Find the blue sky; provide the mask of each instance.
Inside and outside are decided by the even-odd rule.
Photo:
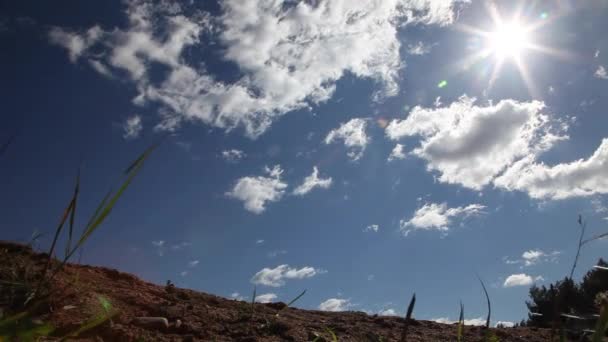
[[[170,279],[178,285],[233,298],[248,298],[255,283],[262,300],[288,301],[304,289],[309,290],[296,306],[309,309],[350,310],[403,314],[411,292],[417,292],[416,318],[455,320],[461,299],[471,322],[485,315],[485,300],[475,274],[487,282],[493,303],[493,321],[518,321],[526,316],[527,290],[532,283],[547,284],[567,275],[574,256],[579,212],[587,219],[589,236],[605,231],[608,217],[608,151],[606,107],[608,52],[606,1],[481,1],[435,0],[347,1],[226,0],[174,3],[161,1],[37,3],[29,0],[0,5],[0,60],[3,109],[0,137],[4,140],[15,134],[16,139],[2,159],[1,239],[26,241],[35,230],[48,233],[40,241],[44,248],[69,196],[79,164],[83,164],[82,194],[77,221],[82,225],[127,164],[149,145],[168,135],[107,221],[84,250],[83,262],[117,268],[158,284]],[[605,255],[607,241],[602,240],[585,247],[576,277]]]

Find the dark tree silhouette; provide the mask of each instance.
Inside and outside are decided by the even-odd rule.
[[[582,282],[578,284],[568,277],[549,285],[549,287],[544,286],[540,287],[535,285],[531,287],[529,292],[530,300],[525,303],[529,310],[528,319],[525,323],[526,326],[549,328],[553,327],[555,323],[562,320],[561,314],[568,314],[580,316],[586,316],[597,314],[599,309],[596,305],[595,300],[597,295],[608,290],[608,271],[594,268],[587,273],[583,278]],[[600,259],[597,265],[605,267],[608,265],[603,259]],[[588,324],[592,327],[595,321],[590,320]]]

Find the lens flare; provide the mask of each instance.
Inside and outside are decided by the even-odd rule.
[[[540,53],[569,61],[576,60],[576,55],[570,52],[543,45],[537,41],[541,37],[535,35],[538,30],[556,20],[558,16],[554,15],[550,17],[548,12],[543,11],[533,20],[527,20],[523,14],[527,12],[521,6],[508,18],[504,17],[493,0],[489,0],[485,3],[488,16],[492,21],[493,27],[488,30],[462,23],[455,26],[460,30],[471,35],[469,41],[472,42],[468,47],[472,52],[453,64],[450,74],[475,70],[479,73],[476,79],[482,83],[482,78],[488,78],[488,87],[483,91],[490,91],[495,83],[501,76],[503,72],[503,66],[507,63],[515,66],[530,95],[537,98],[540,94],[535,85],[526,60],[528,53]],[[437,87],[442,88],[447,85],[447,81],[441,81]]]
[[[487,46],[498,58],[513,57],[518,58],[529,43],[529,38],[524,26],[517,22],[510,22],[512,23],[502,24],[493,32],[489,33],[487,41]]]

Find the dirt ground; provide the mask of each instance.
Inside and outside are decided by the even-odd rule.
[[[286,308],[284,303],[255,304],[253,311],[251,303],[228,299],[196,291],[168,286],[160,286],[143,281],[135,276],[112,269],[82,265],[69,264],[52,281],[51,289],[54,294],[35,314],[38,321],[51,323],[54,328],[53,336],[60,337],[74,331],[103,311],[102,304],[110,304],[110,310],[117,313],[113,318],[80,335],[78,341],[314,341],[332,341],[331,330],[339,341],[400,341],[405,318],[371,315],[361,312],[327,312]],[[0,241],[0,280],[10,279],[17,272],[35,272],[43,267],[48,255],[33,252],[29,247],[13,243]],[[457,325],[414,320],[410,324],[407,341],[456,341]],[[502,328],[490,330],[502,341],[550,341],[550,331],[536,328]],[[466,326],[465,331],[465,341],[482,341],[485,331],[482,327]],[[158,324],[147,325],[137,321],[135,317],[165,317],[170,325]],[[0,298],[5,298],[8,289],[0,283]]]

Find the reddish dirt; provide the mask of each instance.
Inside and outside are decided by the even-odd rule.
[[[69,264],[56,276],[50,287],[54,294],[35,317],[43,322],[50,322],[56,329],[53,336],[62,336],[75,330],[100,311],[99,295],[107,298],[119,313],[110,320],[82,334],[78,340],[83,341],[311,341],[322,335],[317,341],[332,341],[331,337],[326,328],[332,329],[339,341],[400,341],[405,318],[371,315],[361,312],[327,312],[286,308],[276,317],[277,312],[285,307],[285,303],[255,304],[254,317],[250,303],[228,299],[187,289],[154,285],[129,274],[106,268]],[[31,272],[39,272],[48,258],[46,254],[36,253],[26,246],[0,241],[0,279],[11,279],[9,273],[25,267]],[[422,321],[411,321],[407,341],[456,341],[457,325]],[[549,341],[550,331],[531,328],[490,329],[502,342],[513,341]],[[166,317],[171,325],[167,328],[147,328],[132,323],[133,318],[143,316]],[[484,328],[466,326],[465,331],[465,341],[483,341]],[[0,299],[2,294],[7,289],[0,285]],[[178,327],[174,324],[178,319],[183,323]]]

